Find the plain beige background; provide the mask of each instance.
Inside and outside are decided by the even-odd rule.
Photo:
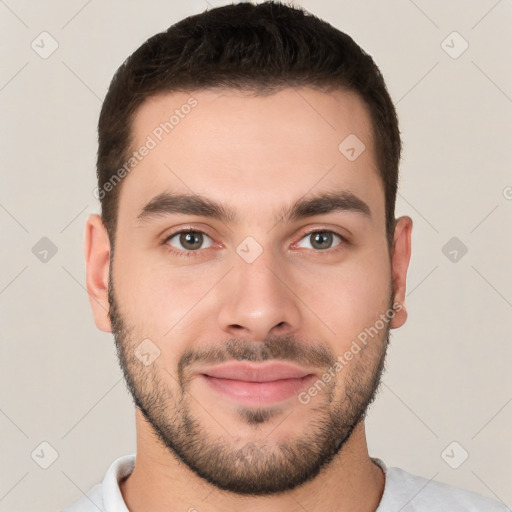
[[[512,389],[510,373],[512,354],[512,178],[510,153],[512,138],[512,2],[508,0],[453,1],[435,0],[303,0],[298,3],[352,36],[375,59],[385,77],[400,118],[404,149],[396,214],[414,218],[413,249],[407,291],[408,323],[393,334],[381,391],[368,416],[370,454],[416,474],[465,487],[512,505]],[[143,2],[86,0],[52,1],[0,0],[0,37],[3,50],[0,70],[1,156],[0,218],[2,262],[0,269],[1,356],[0,361],[0,511],[53,511],[64,507],[100,480],[115,457],[135,451],[134,413],[116,360],[112,337],[95,329],[86,293],[83,247],[84,222],[89,213],[100,211],[92,192],[95,186],[96,125],[101,103],[115,69],[145,40],[183,17],[226,2],[147,0]]]

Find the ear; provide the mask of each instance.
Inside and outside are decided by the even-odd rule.
[[[108,297],[108,288],[110,257],[110,243],[107,231],[99,215],[93,213],[87,220],[85,228],[84,246],[84,250],[86,262],[86,281],[89,300],[91,305],[96,326],[101,330],[107,332],[111,332],[111,324],[108,315],[109,308]]]
[[[393,303],[395,306],[395,315],[391,320],[391,328],[400,328],[406,321],[407,317],[407,313],[405,305],[406,279],[411,253],[411,243],[412,219],[407,216],[403,216],[396,220],[391,260],[394,291],[394,298]]]

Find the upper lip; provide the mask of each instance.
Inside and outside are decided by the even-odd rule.
[[[221,364],[210,368],[206,368],[199,371],[197,373],[212,377],[251,382],[269,382],[283,379],[302,378],[313,373],[306,369],[287,363],[281,362],[255,363],[235,361]]]

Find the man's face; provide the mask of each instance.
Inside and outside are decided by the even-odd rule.
[[[393,278],[386,240],[384,192],[377,170],[370,119],[364,104],[354,93],[340,92],[325,94],[309,89],[289,89],[264,97],[252,97],[231,90],[168,94],[151,98],[139,109],[133,125],[134,148],[156,144],[124,180],[120,197],[115,252],[110,270],[110,316],[124,373],[136,403],[145,416],[147,429],[153,429],[163,444],[197,474],[222,489],[244,494],[268,494],[290,489],[316,476],[345,444],[373,398],[382,372],[390,325],[381,318],[393,318]],[[218,218],[190,201],[151,201],[163,193],[192,195],[214,202],[234,213],[233,218]],[[307,201],[327,193],[351,199],[341,209],[328,202],[319,208],[301,208],[295,216],[283,215],[298,201]],[[268,367],[270,363],[285,363],[301,371],[292,379],[286,379],[276,366],[278,383],[269,373],[248,374],[247,368]],[[242,362],[241,379],[215,378],[213,367]],[[157,129],[178,109],[182,113],[169,134]],[[191,109],[180,109],[193,96],[198,104]],[[338,147],[350,135],[348,147]]]

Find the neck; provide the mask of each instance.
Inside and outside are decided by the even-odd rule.
[[[384,489],[385,477],[381,469],[372,462],[368,454],[364,424],[359,422],[349,439],[335,458],[317,477],[297,488],[278,495],[246,497],[220,490],[199,477],[163,446],[144,419],[138,409],[136,413],[137,433],[137,455],[134,470],[120,485],[121,493],[130,512],[153,512],[181,510],[217,512],[242,509],[248,512],[297,512],[305,510],[312,512],[329,510],[357,512],[373,512],[377,509]]]

